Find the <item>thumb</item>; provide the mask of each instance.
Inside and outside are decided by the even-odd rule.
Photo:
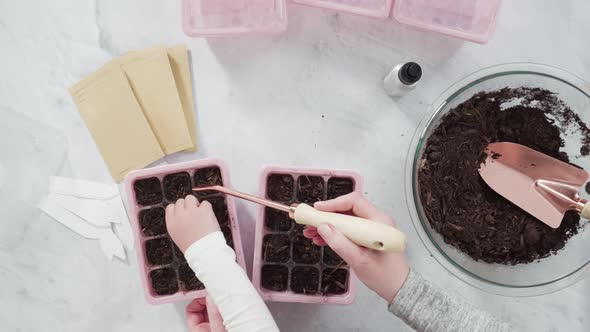
[[[206,304],[209,322],[211,332],[225,332],[226,330],[223,323],[223,319],[217,307],[214,303],[212,298],[208,295],[206,298]]]
[[[318,233],[330,248],[335,252],[351,266],[354,268],[356,264],[364,254],[365,248],[362,248],[351,241],[340,232],[328,224],[322,224],[317,229]]]

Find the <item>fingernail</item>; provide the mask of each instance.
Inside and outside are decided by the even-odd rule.
[[[332,231],[328,224],[322,224],[317,228],[318,232],[322,237],[326,237],[331,235]]]

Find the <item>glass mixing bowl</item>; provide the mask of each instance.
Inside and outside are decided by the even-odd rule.
[[[544,65],[525,63],[499,65],[487,68],[470,75],[447,89],[431,106],[428,113],[420,123],[413,139],[407,158],[405,187],[407,203],[413,224],[423,243],[438,262],[450,272],[464,281],[484,291],[505,296],[534,296],[549,293],[569,286],[590,274],[590,222],[582,220],[583,225],[578,234],[570,238],[563,249],[559,250],[556,254],[528,264],[511,265],[491,264],[475,260],[444,241],[441,235],[432,228],[425,214],[419,197],[418,178],[418,169],[426,141],[445,113],[468,99],[478,92],[497,90],[504,87],[537,87],[557,93],[560,99],[576,112],[585,123],[590,122],[590,84],[572,74],[559,69]],[[579,136],[572,134],[565,137],[565,151],[573,157],[570,161],[590,171],[590,157],[578,157],[580,149]],[[580,192],[583,198],[590,199],[585,192]],[[511,106],[520,104],[517,100],[511,102]]]

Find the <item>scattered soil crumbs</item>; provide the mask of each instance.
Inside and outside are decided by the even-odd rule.
[[[314,267],[308,267],[298,266],[293,268],[291,276],[291,290],[295,293],[312,295],[318,293],[319,283],[319,270]]]
[[[264,265],[261,270],[262,274],[261,279],[261,285],[266,289],[277,291],[283,291],[287,290],[288,284],[289,275],[289,271],[286,266],[278,265]]]
[[[574,211],[566,214],[560,227],[554,230],[514,205],[489,188],[478,174],[479,165],[485,158],[484,149],[489,143],[507,141],[524,145],[569,163],[569,156],[559,149],[565,145],[561,136],[570,134],[575,131],[582,134],[582,156],[590,153],[590,131],[577,115],[551,92],[536,88],[505,88],[497,91],[478,93],[446,114],[427,140],[418,176],[421,200],[427,217],[432,227],[443,236],[444,240],[476,259],[490,263],[511,264],[527,263],[547,256],[563,248],[568,238],[577,233],[580,218]],[[501,104],[521,98],[521,105],[503,109]]]
[[[176,276],[176,272],[171,268],[162,268],[150,272],[150,278],[152,283],[152,287],[155,293],[159,295],[166,295],[173,294],[178,292],[178,282]]]

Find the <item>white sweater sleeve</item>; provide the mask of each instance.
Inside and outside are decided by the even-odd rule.
[[[185,258],[197,276],[203,283],[219,310],[224,320],[224,324],[228,332],[253,331],[279,331],[277,326],[268,309],[249,280],[246,273],[236,262],[236,257],[234,252],[226,243],[222,233],[218,231],[204,237],[190,246],[185,253]]]

